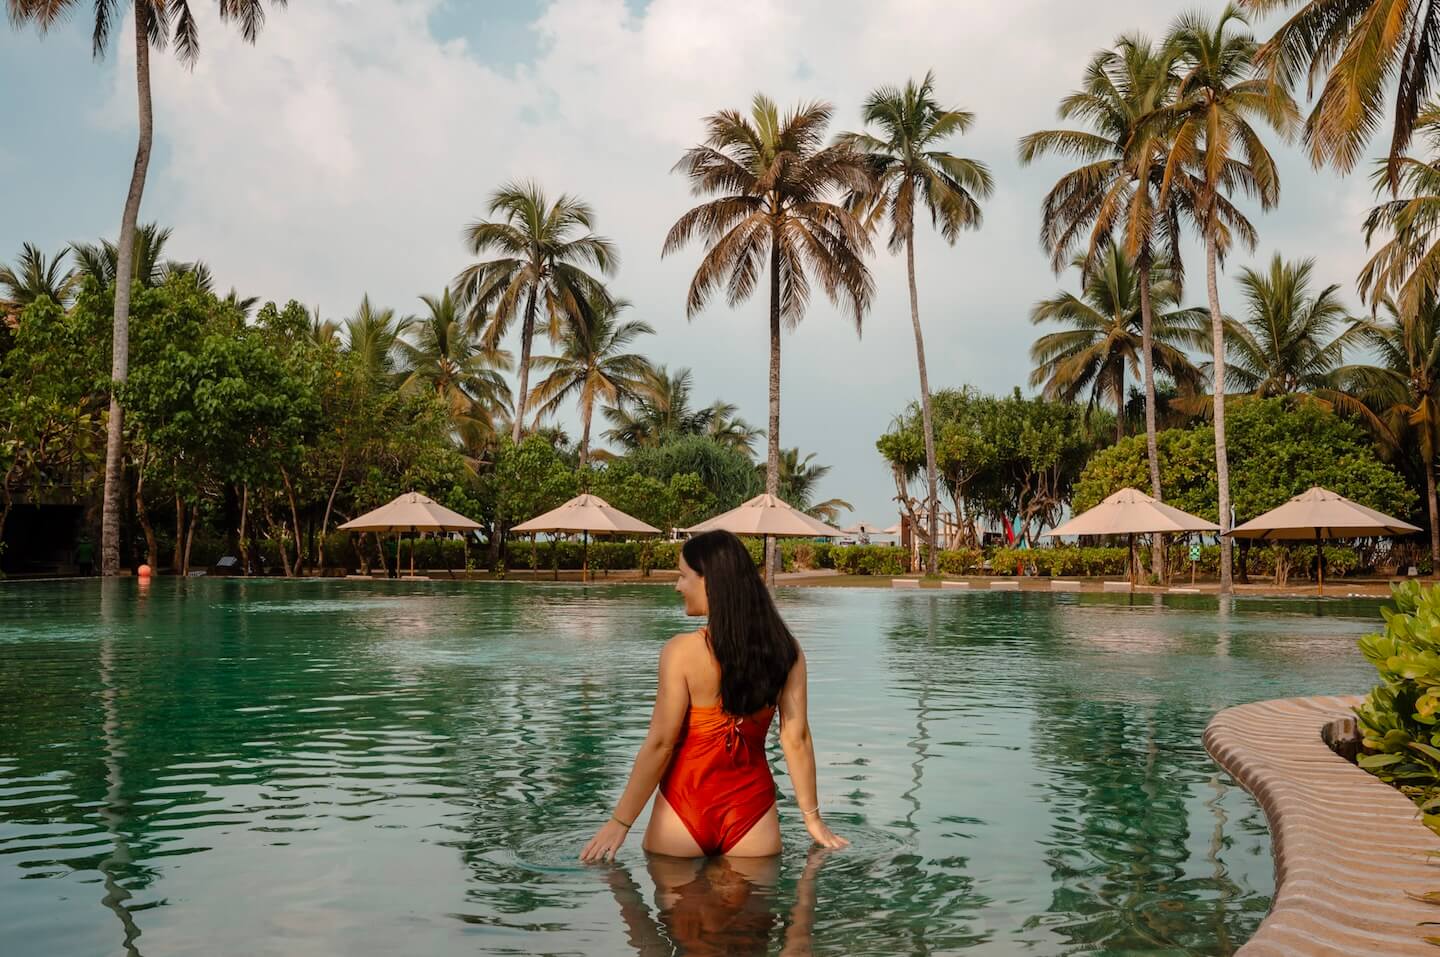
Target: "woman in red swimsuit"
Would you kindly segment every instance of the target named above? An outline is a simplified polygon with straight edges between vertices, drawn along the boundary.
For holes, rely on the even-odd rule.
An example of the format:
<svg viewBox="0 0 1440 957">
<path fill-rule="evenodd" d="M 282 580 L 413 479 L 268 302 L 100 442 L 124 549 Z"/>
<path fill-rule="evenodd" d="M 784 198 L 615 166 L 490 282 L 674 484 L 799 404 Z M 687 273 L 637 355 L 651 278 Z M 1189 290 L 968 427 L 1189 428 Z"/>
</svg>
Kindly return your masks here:
<svg viewBox="0 0 1440 957">
<path fill-rule="evenodd" d="M 661 650 L 657 694 L 649 732 L 637 756 L 626 788 L 612 815 L 581 852 L 583 862 L 612 859 L 658 785 L 659 789 L 643 842 L 645 851 L 676 857 L 733 856 L 759 857 L 779 854 L 781 846 L 776 790 L 764 749 L 768 729 L 778 709 L 780 720 L 779 735 L 800 811 L 815 843 L 832 848 L 848 845 L 823 822 L 816 791 L 814 751 L 807 720 L 806 666 L 803 652 L 780 617 L 749 553 L 734 534 L 716 531 L 690 538 L 681 549 L 677 587 L 688 615 L 709 617 L 707 627 L 671 638 Z"/>
</svg>

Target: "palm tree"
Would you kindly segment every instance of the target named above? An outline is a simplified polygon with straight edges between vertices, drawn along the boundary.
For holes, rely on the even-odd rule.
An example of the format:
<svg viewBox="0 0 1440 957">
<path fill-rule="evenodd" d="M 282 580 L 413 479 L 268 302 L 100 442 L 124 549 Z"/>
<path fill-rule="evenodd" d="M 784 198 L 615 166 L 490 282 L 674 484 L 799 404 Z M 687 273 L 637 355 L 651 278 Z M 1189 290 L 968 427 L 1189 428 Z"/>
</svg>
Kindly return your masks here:
<svg viewBox="0 0 1440 957">
<path fill-rule="evenodd" d="M 919 84 L 909 80 L 903 90 L 884 86 L 871 93 L 863 108 L 864 123 L 879 128 L 880 137 L 865 132 L 841 134 L 840 141 L 864 153 L 879 187 L 874 191 L 852 195 L 851 208 L 868 211 L 873 220 L 885 219 L 890 223 L 889 251 L 905 251 L 911 315 L 919 371 L 928 492 L 927 575 L 937 575 L 938 483 L 931 401 L 920 320 L 914 260 L 914 211 L 922 203 L 947 242 L 953 245 L 963 229 L 980 227 L 982 217 L 978 200 L 990 197 L 994 187 L 988 168 L 978 161 L 962 158 L 940 148 L 948 137 L 968 131 L 974 115 L 964 110 L 942 108 L 935 98 L 933 73 L 928 72 Z"/>
<path fill-rule="evenodd" d="M 528 378 L 535 325 L 543 309 L 551 342 L 558 341 L 565 323 L 576 323 L 589 304 L 609 301 L 603 283 L 585 270 L 588 266 L 610 275 L 618 266 L 618 254 L 609 240 L 593 233 L 595 217 L 590 205 L 563 193 L 552 205 L 538 185 L 533 183 L 508 183 L 492 195 L 488 212 L 500 220 L 475 222 L 465 231 L 472 255 L 480 256 L 493 251 L 499 258 L 479 261 L 464 269 L 454 281 L 459 306 L 469 310 L 470 332 L 483 331 L 486 346 L 495 348 L 518 316 L 521 322 L 521 351 L 515 413 L 512 422 L 512 441 L 519 443 L 528 395 Z"/>
<path fill-rule="evenodd" d="M 741 452 L 748 457 L 753 457 L 755 440 L 764 435 L 764 430 L 750 426 L 738 413 L 738 406 L 718 399 L 704 411 L 708 419 L 705 434 L 723 446 Z"/>
<path fill-rule="evenodd" d="M 1031 358 L 1037 364 L 1029 378 L 1030 386 L 1042 386 L 1046 399 L 1074 402 L 1087 392 L 1091 409 L 1109 402 L 1116 411 L 1117 440 L 1125 435 L 1128 373 L 1138 376 L 1143 345 L 1139 276 L 1134 262 L 1116 244 L 1108 244 L 1092 271 L 1085 273 L 1085 256 L 1077 256 L 1073 264 L 1082 273 L 1082 296 L 1064 292 L 1036 304 L 1029 317 L 1034 325 L 1055 321 L 1072 328 L 1042 336 L 1031 346 Z M 1198 386 L 1199 374 L 1182 348 L 1194 343 L 1195 310 L 1177 310 L 1181 289 L 1171 275 L 1168 263 L 1162 259 L 1152 267 L 1151 301 L 1161 312 L 1152 320 L 1152 363 L 1180 387 Z"/>
<path fill-rule="evenodd" d="M 706 141 L 686 152 L 674 168 L 688 175 L 694 195 L 715 197 L 684 213 L 667 234 L 661 255 L 674 253 L 698 238 L 708 247 L 688 289 L 687 318 L 693 318 L 720 288 L 733 308 L 748 299 L 768 270 L 770 354 L 769 371 L 769 409 L 766 491 L 775 495 L 779 481 L 780 336 L 782 324 L 797 325 L 809 304 L 812 275 L 833 303 L 849 308 L 858 332 L 874 288 L 864 257 L 871 245 L 862 224 L 835 199 L 844 192 L 865 192 L 874 186 L 863 157 L 846 144 L 823 145 L 824 133 L 834 111 L 828 103 L 801 104 L 782 117 L 773 100 L 756 94 L 748 117 L 730 109 L 708 116 Z M 766 537 L 766 580 L 772 583 L 776 565 L 774 538 Z"/>
<path fill-rule="evenodd" d="M 698 410 L 692 405 L 693 373 L 689 368 L 681 368 L 672 374 L 664 364 L 643 369 L 629 395 L 622 395 L 617 403 L 601 411 L 611 427 L 602 435 L 606 440 L 628 449 L 658 446 L 672 436 L 701 434 L 710 427 L 716 406 Z"/>
<path fill-rule="evenodd" d="M 1376 364 L 1344 366 L 1335 373 L 1344 386 L 1344 393 L 1335 396 L 1342 408 L 1362 414 L 1385 445 L 1397 453 L 1410 449 L 1417 450 L 1426 483 L 1426 499 L 1431 537 L 1432 574 L 1440 578 L 1440 505 L 1437 501 L 1436 469 L 1440 462 L 1440 301 L 1431 296 L 1417 311 L 1405 312 L 1389 300 L 1382 302 L 1389 316 L 1386 320 L 1361 319 L 1353 328 L 1363 343 L 1378 357 Z M 1349 395 L 1359 401 L 1345 401 Z"/>
<path fill-rule="evenodd" d="M 1373 134 L 1389 112 L 1384 100 L 1388 86 L 1395 82 L 1394 118 L 1390 141 L 1387 181 L 1392 189 L 1398 188 L 1398 158 L 1407 150 L 1424 108 L 1425 97 L 1440 76 L 1436 38 L 1440 31 L 1440 8 L 1432 4 L 1382 2 L 1378 0 L 1241 0 L 1243 6 L 1263 15 L 1282 8 L 1299 8 L 1258 51 L 1257 60 L 1272 81 L 1289 89 L 1303 80 L 1312 88 L 1323 78 L 1315 105 L 1304 124 L 1303 139 L 1314 165 L 1329 163 L 1347 173 L 1360 161 Z"/>
<path fill-rule="evenodd" d="M 29 243 L 24 243 L 15 267 L 0 265 L 0 306 L 8 307 L 7 311 L 18 311 L 41 297 L 47 297 L 62 307 L 68 305 L 75 282 L 75 272 L 64 264 L 68 249 L 47 258 L 39 248 Z"/>
<path fill-rule="evenodd" d="M 1431 156 L 1396 155 L 1378 164 L 1374 179 L 1377 192 L 1389 188 L 1393 198 L 1379 203 L 1367 216 L 1364 225 L 1368 245 L 1378 233 L 1389 234 L 1360 273 L 1358 283 L 1362 297 L 1373 305 L 1391 296 L 1402 313 L 1416 312 L 1440 290 L 1440 192 L 1440 110 L 1440 104 L 1430 103 L 1419 116 L 1415 128 L 1429 148 Z"/>
<path fill-rule="evenodd" d="M 132 283 L 138 283 L 145 288 L 152 288 L 163 284 L 171 272 L 193 270 L 194 267 L 164 259 L 164 252 L 172 233 L 170 227 L 161 227 L 154 222 L 138 226 L 133 237 L 130 275 Z M 72 243 L 69 248 L 76 264 L 75 271 L 77 278 L 93 278 L 106 287 L 114 283 L 118 274 L 119 244 L 103 238 L 99 243 Z M 204 272 L 208 278 L 208 266 Z"/>
<path fill-rule="evenodd" d="M 1259 47 L 1237 7 L 1229 4 L 1213 22 L 1200 12 L 1181 15 L 1174 24 L 1167 43 L 1174 53 L 1180 74 L 1174 102 L 1160 106 L 1152 117 L 1169 144 L 1160 203 L 1174 188 L 1185 190 L 1194 198 L 1188 211 L 1205 242 L 1208 298 L 1211 320 L 1213 417 L 1219 502 L 1221 594 L 1232 588 L 1229 469 L 1225 428 L 1225 320 L 1219 304 L 1217 265 L 1237 238 L 1253 249 L 1256 234 L 1248 221 L 1223 200 L 1239 190 L 1259 199 L 1262 209 L 1270 209 L 1279 201 L 1279 171 L 1254 122 L 1263 121 L 1286 136 L 1299 117 L 1298 109 L 1286 89 L 1258 75 L 1254 62 Z"/>
<path fill-rule="evenodd" d="M 1147 456 L 1153 497 L 1162 499 L 1159 470 L 1153 356 L 1152 268 L 1157 258 L 1168 258 L 1175 282 L 1183 280 L 1179 244 L 1181 236 L 1180 213 L 1184 198 L 1178 191 L 1159 203 L 1165 144 L 1147 118 L 1173 100 L 1176 82 L 1171 55 L 1140 35 L 1121 36 L 1113 49 L 1098 52 L 1088 65 L 1082 88 L 1063 99 L 1057 112 L 1061 120 L 1079 119 L 1089 128 L 1040 130 L 1021 139 L 1018 157 L 1026 165 L 1049 153 L 1075 158 L 1082 164 L 1061 177 L 1047 195 L 1042 206 L 1041 244 L 1051 252 L 1053 271 L 1060 273 L 1077 249 L 1083 250 L 1089 273 L 1104 248 L 1118 232 L 1125 254 L 1135 261 L 1138 273 L 1142 326 L 1141 361 L 1145 394 Z M 1154 574 L 1164 577 L 1163 548 L 1152 550 Z"/>
<path fill-rule="evenodd" d="M 153 142 L 153 118 L 149 59 L 151 47 L 162 52 L 171 41 L 181 62 L 192 66 L 199 55 L 198 28 L 188 0 L 133 0 L 139 135 L 134 163 L 122 216 L 114 275 L 131 276 L 137 220 Z M 123 442 L 123 412 L 113 389 L 109 408 L 102 523 L 101 573 L 110 577 L 119 573 L 119 555 Z M 10 19 L 16 26 L 31 22 L 43 33 L 82 4 L 81 0 L 6 0 Z M 128 371 L 128 322 L 131 290 L 127 282 L 119 282 L 114 295 L 111 379 L 117 383 L 125 381 Z M 265 18 L 263 0 L 220 0 L 218 7 L 221 20 L 236 22 L 245 41 L 254 43 Z M 93 0 L 92 54 L 96 59 L 104 55 L 120 5 L 114 0 Z M 286 0 L 271 0 L 281 6 Z"/>
<path fill-rule="evenodd" d="M 631 305 L 627 301 L 618 299 L 607 302 L 595 302 L 582 312 L 563 339 L 564 347 L 560 355 L 535 357 L 534 363 L 539 373 L 548 373 L 534 388 L 528 401 L 534 405 L 536 420 L 554 414 L 568 401 L 578 399 L 581 408 L 582 432 L 578 453 L 578 468 L 583 475 L 588 462 L 592 420 L 597 399 L 612 405 L 637 397 L 643 386 L 650 362 L 641 354 L 625 352 L 639 336 L 655 333 L 653 327 L 640 320 L 620 320 L 619 315 Z"/>
<path fill-rule="evenodd" d="M 1227 382 L 1233 382 L 1244 392 L 1260 398 L 1333 389 L 1335 370 L 1342 364 L 1345 346 L 1357 337 L 1349 333 L 1331 337 L 1336 326 L 1347 319 L 1347 310 L 1338 297 L 1339 284 L 1331 284 L 1313 295 L 1310 286 L 1315 264 L 1314 258 L 1287 262 L 1277 252 L 1265 273 L 1246 267 L 1238 278 L 1248 306 L 1244 321 L 1227 323 Z"/>
<path fill-rule="evenodd" d="M 421 295 L 428 314 L 421 318 L 402 322 L 411 338 L 398 337 L 395 346 L 400 358 L 400 368 L 405 375 L 401 389 L 432 391 L 447 409 L 456 436 L 462 447 L 471 448 L 494 437 L 494 413 L 509 413 L 511 402 L 509 388 L 502 373 L 511 367 L 510 353 L 478 341 L 466 332 L 464 321 L 448 288 L 441 296 Z"/>
<path fill-rule="evenodd" d="M 833 498 L 817 503 L 812 502 L 819 482 L 833 469 L 829 465 L 810 464 L 816 453 L 809 453 L 802 459 L 798 448 L 789 448 L 782 451 L 780 461 L 781 481 L 778 496 L 792 506 L 824 521 L 832 522 L 837 519 L 841 510 L 853 510 L 853 505 L 843 499 Z M 764 467 L 757 465 L 757 471 Z"/>
<path fill-rule="evenodd" d="M 360 378 L 372 392 L 393 384 L 399 372 L 398 359 L 401 337 L 415 319 L 408 316 L 397 320 L 394 309 L 374 307 L 366 293 L 355 313 L 344 321 L 346 351 L 357 365 Z"/>
</svg>

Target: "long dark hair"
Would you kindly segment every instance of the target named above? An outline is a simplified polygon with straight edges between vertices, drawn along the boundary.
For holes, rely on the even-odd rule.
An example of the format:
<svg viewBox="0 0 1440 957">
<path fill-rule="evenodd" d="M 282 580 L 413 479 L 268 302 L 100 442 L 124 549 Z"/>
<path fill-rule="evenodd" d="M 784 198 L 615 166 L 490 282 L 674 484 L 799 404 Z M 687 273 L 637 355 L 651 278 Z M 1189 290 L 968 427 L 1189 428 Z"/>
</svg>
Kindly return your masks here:
<svg viewBox="0 0 1440 957">
<path fill-rule="evenodd" d="M 776 703 L 799 654 L 799 645 L 781 618 L 751 556 L 738 537 L 727 531 L 710 531 L 688 539 L 681 550 L 686 563 L 704 579 L 709 609 L 709 645 L 721 669 L 721 703 L 725 713 L 744 717 Z"/>
</svg>

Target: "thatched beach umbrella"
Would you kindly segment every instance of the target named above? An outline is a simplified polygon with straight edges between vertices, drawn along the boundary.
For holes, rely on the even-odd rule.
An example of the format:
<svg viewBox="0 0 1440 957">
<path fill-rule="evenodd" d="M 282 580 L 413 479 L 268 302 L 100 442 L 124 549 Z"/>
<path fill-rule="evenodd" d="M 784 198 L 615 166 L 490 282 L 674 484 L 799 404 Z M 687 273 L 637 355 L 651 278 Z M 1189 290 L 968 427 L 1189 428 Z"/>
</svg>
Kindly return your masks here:
<svg viewBox="0 0 1440 957">
<path fill-rule="evenodd" d="M 1229 533 L 1232 537 L 1259 540 L 1297 540 L 1314 541 L 1317 548 L 1317 592 L 1323 595 L 1323 557 L 1320 553 L 1322 541 L 1332 539 L 1404 535 L 1422 531 L 1418 527 L 1369 508 L 1321 487 L 1316 486 L 1294 497 L 1284 504 L 1234 528 Z"/>
<path fill-rule="evenodd" d="M 389 503 L 338 526 L 340 530 L 361 532 L 388 533 L 410 533 L 451 531 L 468 532 L 481 529 L 479 524 L 435 502 L 422 494 L 412 491 L 398 496 Z M 411 577 L 414 577 L 414 544 L 412 538 L 411 561 Z M 398 544 L 397 540 L 397 566 L 399 561 Z"/>
<path fill-rule="evenodd" d="M 560 506 L 532 519 L 512 527 L 512 531 L 522 533 L 582 533 L 584 540 L 582 555 L 582 580 L 588 580 L 588 539 L 590 535 L 644 534 L 659 534 L 660 530 L 615 508 L 597 496 L 586 493 L 575 497 Z"/>
<path fill-rule="evenodd" d="M 1134 539 L 1137 534 L 1219 531 L 1218 525 L 1163 503 L 1133 488 L 1125 488 L 1105 498 L 1102 502 L 1043 535 L 1049 537 L 1076 536 L 1126 535 L 1129 543 L 1130 557 L 1128 576 L 1132 589 L 1135 583 Z"/>
</svg>

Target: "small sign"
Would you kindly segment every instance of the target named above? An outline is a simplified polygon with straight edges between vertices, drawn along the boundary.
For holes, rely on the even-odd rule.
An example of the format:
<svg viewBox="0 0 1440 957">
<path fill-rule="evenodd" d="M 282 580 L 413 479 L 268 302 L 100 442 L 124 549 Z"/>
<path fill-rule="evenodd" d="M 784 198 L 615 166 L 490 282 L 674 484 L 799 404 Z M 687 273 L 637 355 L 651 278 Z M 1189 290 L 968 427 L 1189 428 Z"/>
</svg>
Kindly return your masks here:
<svg viewBox="0 0 1440 957">
<path fill-rule="evenodd" d="M 1192 562 L 1198 562 L 1201 557 L 1201 546 L 1198 544 L 1192 544 L 1189 549 L 1189 560 Z"/>
</svg>

